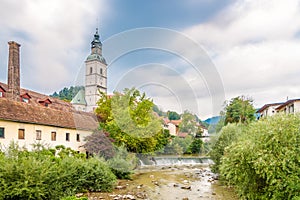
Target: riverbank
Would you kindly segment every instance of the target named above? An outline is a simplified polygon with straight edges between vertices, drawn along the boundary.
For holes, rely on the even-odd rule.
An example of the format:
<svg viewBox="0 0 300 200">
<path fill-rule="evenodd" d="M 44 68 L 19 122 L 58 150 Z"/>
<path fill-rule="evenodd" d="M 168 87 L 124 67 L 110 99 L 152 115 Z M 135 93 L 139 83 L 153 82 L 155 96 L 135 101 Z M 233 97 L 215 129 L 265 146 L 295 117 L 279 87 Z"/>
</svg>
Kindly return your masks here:
<svg viewBox="0 0 300 200">
<path fill-rule="evenodd" d="M 118 185 L 114 191 L 110 193 L 95 193 L 89 194 L 89 198 L 94 200 L 99 199 L 111 200 L 132 199 L 166 200 L 181 199 L 190 200 L 202 199 L 229 200 L 237 200 L 238 198 L 232 190 L 226 187 L 221 186 L 215 178 L 208 165 L 190 165 L 186 166 L 170 166 L 150 167 L 137 169 L 132 177 L 132 180 L 123 180 L 119 181 Z"/>
</svg>

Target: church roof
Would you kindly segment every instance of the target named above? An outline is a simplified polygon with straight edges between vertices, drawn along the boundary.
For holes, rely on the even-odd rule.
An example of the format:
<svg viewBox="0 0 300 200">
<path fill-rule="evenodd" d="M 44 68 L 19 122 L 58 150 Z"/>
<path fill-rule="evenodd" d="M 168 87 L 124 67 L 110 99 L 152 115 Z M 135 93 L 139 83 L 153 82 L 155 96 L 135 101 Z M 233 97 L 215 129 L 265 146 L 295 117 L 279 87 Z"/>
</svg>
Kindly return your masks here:
<svg viewBox="0 0 300 200">
<path fill-rule="evenodd" d="M 80 90 L 75 96 L 72 100 L 71 103 L 72 104 L 83 105 L 87 105 L 85 98 L 85 92 L 84 90 Z"/>
<path fill-rule="evenodd" d="M 96 54 L 95 53 L 90 55 L 89 55 L 86 60 L 86 61 L 97 60 L 101 62 L 102 63 L 107 64 L 105 59 L 102 55 Z"/>
<path fill-rule="evenodd" d="M 92 42 L 91 41 L 92 48 L 95 47 L 100 47 L 101 49 L 102 44 L 100 40 L 100 37 L 98 32 L 98 28 L 96 28 L 96 33 L 94 34 L 94 38 Z"/>
</svg>

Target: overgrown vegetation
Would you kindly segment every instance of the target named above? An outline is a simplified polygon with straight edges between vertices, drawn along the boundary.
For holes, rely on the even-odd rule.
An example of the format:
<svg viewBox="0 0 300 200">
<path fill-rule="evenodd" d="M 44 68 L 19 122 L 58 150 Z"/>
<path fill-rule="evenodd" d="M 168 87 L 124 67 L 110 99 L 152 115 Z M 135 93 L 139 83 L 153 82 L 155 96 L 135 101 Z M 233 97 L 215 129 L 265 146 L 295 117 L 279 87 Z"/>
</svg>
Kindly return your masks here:
<svg viewBox="0 0 300 200">
<path fill-rule="evenodd" d="M 40 148 L 29 152 L 25 149 L 21 149 L 17 144 L 12 143 L 6 152 L 0 154 L 0 189 L 1 187 L 0 199 L 8 200 L 13 199 L 59 199 L 65 197 L 74 195 L 79 192 L 92 191 L 110 191 L 114 186 L 116 182 L 116 178 L 104 161 L 96 158 L 85 159 L 84 155 L 75 152 L 68 148 L 61 146 L 56 149 L 50 149 Z"/>
<path fill-rule="evenodd" d="M 282 115 L 278 114 L 276 116 L 250 123 L 249 125 L 233 124 L 228 125 L 221 130 L 219 139 L 214 146 L 211 154 L 217 166 L 215 169 L 219 171 L 222 178 L 229 184 L 234 186 L 243 199 L 260 199 L 265 200 L 274 199 L 290 199 L 295 200 L 300 198 L 300 115 Z"/>
<path fill-rule="evenodd" d="M 170 143 L 167 144 L 164 148 L 157 152 L 159 154 L 173 155 L 190 154 L 198 154 L 207 152 L 205 150 L 204 142 L 200 139 L 192 137 L 194 136 L 188 135 L 187 137 L 183 138 L 177 137 L 173 137 Z"/>
</svg>

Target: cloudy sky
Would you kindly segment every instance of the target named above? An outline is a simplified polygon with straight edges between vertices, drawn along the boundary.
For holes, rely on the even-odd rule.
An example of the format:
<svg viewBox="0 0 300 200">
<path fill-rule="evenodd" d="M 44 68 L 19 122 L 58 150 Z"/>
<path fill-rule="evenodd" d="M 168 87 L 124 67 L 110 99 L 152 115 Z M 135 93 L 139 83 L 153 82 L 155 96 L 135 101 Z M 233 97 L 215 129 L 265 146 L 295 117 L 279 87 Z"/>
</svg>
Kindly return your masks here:
<svg viewBox="0 0 300 200">
<path fill-rule="evenodd" d="M 186 109 L 199 115 L 203 119 L 217 114 L 223 101 L 239 95 L 243 95 L 254 98 L 254 106 L 259 107 L 266 103 L 285 101 L 288 98 L 300 98 L 300 2 L 296 0 L 168 0 L 141 1 L 137 0 L 88 0 L 84 1 L 60 0 L 45 1 L 41 0 L 0 0 L 0 82 L 7 82 L 8 41 L 13 40 L 21 44 L 21 87 L 48 94 L 72 85 L 81 84 L 84 76 L 83 72 L 85 58 L 90 54 L 90 43 L 96 28 L 99 27 L 101 39 L 103 43 L 103 53 L 108 63 L 108 92 L 134 86 L 145 92 L 164 110 L 174 110 L 181 112 Z"/>
</svg>

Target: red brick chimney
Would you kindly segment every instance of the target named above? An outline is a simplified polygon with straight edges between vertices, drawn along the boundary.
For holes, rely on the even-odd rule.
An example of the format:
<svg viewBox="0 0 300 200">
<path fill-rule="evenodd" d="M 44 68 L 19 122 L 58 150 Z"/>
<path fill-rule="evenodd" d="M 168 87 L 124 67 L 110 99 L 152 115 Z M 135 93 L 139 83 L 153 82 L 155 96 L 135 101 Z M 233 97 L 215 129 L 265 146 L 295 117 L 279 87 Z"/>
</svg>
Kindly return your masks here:
<svg viewBox="0 0 300 200">
<path fill-rule="evenodd" d="M 7 97 L 12 100 L 16 101 L 20 101 L 20 56 L 19 49 L 21 45 L 13 41 L 9 41 L 11 42 L 8 42 L 9 46 L 9 50 L 8 69 L 8 86 Z"/>
</svg>

